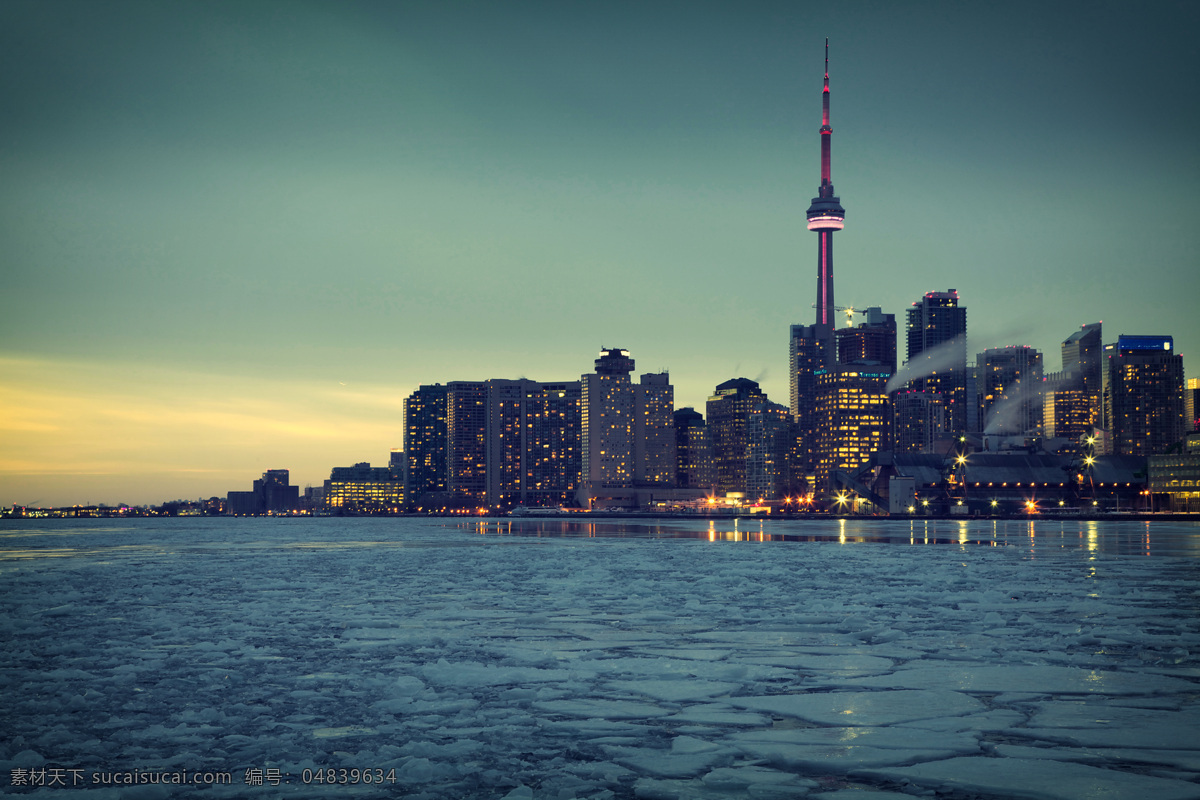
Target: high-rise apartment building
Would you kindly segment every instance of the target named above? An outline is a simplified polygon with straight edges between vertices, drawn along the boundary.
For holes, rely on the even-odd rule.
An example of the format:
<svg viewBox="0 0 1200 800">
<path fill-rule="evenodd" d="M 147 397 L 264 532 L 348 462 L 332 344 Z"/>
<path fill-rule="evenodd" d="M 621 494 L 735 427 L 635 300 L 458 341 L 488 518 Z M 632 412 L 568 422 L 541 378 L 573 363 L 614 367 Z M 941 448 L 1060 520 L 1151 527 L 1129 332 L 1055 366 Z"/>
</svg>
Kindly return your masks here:
<svg viewBox="0 0 1200 800">
<path fill-rule="evenodd" d="M 558 383 L 541 383 L 527 382 L 524 413 L 525 442 L 522 472 L 524 481 L 518 501 L 526 506 L 547 506 L 567 504 L 574 501 L 581 482 L 582 425 L 581 402 L 581 383 L 577 381 Z"/>
<path fill-rule="evenodd" d="M 421 386 L 404 401 L 404 450 L 407 466 L 405 481 L 405 497 L 410 508 L 422 507 L 429 496 L 445 493 L 447 485 L 447 386 L 436 384 Z"/>
<path fill-rule="evenodd" d="M 510 508 L 516 505 L 544 506 L 574 502 L 580 480 L 581 426 L 579 382 L 544 383 L 528 380 L 495 380 L 479 382 L 452 382 L 445 386 L 423 386 L 406 401 L 406 438 L 409 468 L 410 508 L 473 507 Z M 410 495 L 420 487 L 420 495 Z"/>
<path fill-rule="evenodd" d="M 675 436 L 673 416 L 673 388 L 666 373 L 648 373 L 641 376 L 638 384 L 633 384 L 630 375 L 634 368 L 634 361 L 627 350 L 605 348 L 595 362 L 595 372 L 581 376 L 582 462 L 583 474 L 579 494 L 580 503 L 590 505 L 596 497 L 608 497 L 619 503 L 632 496 L 631 489 L 650 486 L 673 487 L 675 476 Z"/>
<path fill-rule="evenodd" d="M 639 384 L 635 386 L 634 445 L 635 485 L 675 486 L 676 451 L 676 434 L 674 426 L 674 402 L 673 389 L 667 373 L 648 373 L 640 376 Z"/>
<path fill-rule="evenodd" d="M 946 411 L 947 422 L 952 432 L 966 431 L 968 419 L 967 407 L 967 320 L 966 307 L 960 306 L 957 291 L 952 289 L 946 292 L 928 292 L 908 310 L 906 333 L 906 364 L 917 377 L 909 382 L 908 388 L 920 391 L 933 391 L 942 395 Z"/>
<path fill-rule="evenodd" d="M 447 491 L 453 495 L 453 504 L 460 506 L 485 506 L 487 502 L 487 443 L 488 421 L 488 388 L 485 382 L 465 381 L 452 381 L 447 386 Z"/>
<path fill-rule="evenodd" d="M 1121 335 L 1116 344 L 1105 347 L 1107 381 L 1105 400 L 1112 452 L 1117 455 L 1149 456 L 1163 453 L 1182 439 L 1184 434 L 1184 374 L 1182 357 L 1173 351 L 1173 338 L 1169 336 L 1133 336 Z"/>
<path fill-rule="evenodd" d="M 703 415 L 688 406 L 676 410 L 673 415 L 675 428 L 677 461 L 676 478 L 676 486 L 680 488 L 695 488 L 711 491 L 715 482 L 713 474 L 708 432 Z"/>
<path fill-rule="evenodd" d="M 1028 346 L 1008 346 L 988 349 L 977 355 L 976 364 L 981 420 L 984 433 L 1002 435 L 1041 434 L 1043 423 L 1043 374 L 1042 353 Z"/>
<path fill-rule="evenodd" d="M 595 373 L 581 375 L 582 446 L 583 488 L 595 494 L 607 489 L 629 488 L 634 480 L 633 446 L 635 401 L 630 374 L 634 368 L 634 361 L 626 350 L 603 349 L 595 362 Z"/>
</svg>

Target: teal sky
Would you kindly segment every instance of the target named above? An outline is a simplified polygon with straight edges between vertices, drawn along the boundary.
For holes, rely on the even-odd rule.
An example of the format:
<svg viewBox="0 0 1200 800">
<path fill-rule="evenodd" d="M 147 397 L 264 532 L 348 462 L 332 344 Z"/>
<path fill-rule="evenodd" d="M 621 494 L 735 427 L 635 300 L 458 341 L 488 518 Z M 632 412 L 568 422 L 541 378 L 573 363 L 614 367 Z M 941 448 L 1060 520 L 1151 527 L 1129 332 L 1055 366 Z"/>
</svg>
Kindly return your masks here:
<svg viewBox="0 0 1200 800">
<path fill-rule="evenodd" d="M 1190 376 L 1200 375 L 1200 85 L 1197 3 L 722 3 L 0 2 L 0 260 L 5 286 L 0 340 L 0 503 L 158 502 L 243 489 L 266 468 L 291 468 L 294 484 L 319 484 L 333 466 L 384 461 L 402 442 L 402 399 L 421 383 L 519 377 L 567 381 L 590 369 L 600 346 L 629 348 L 640 371 L 670 370 L 678 405 L 702 406 L 715 385 L 737 375 L 759 380 L 772 399 L 787 403 L 787 325 L 814 321 L 816 237 L 804 229 L 804 211 L 817 190 L 823 39 L 830 37 L 834 182 L 848 216 L 834 254 L 837 302 L 902 314 L 924 291 L 956 288 L 968 310 L 970 353 L 1010 343 L 1037 346 L 1057 370 L 1060 341 L 1084 323 L 1103 320 L 1106 342 L 1122 333 L 1173 335 Z"/>
</svg>

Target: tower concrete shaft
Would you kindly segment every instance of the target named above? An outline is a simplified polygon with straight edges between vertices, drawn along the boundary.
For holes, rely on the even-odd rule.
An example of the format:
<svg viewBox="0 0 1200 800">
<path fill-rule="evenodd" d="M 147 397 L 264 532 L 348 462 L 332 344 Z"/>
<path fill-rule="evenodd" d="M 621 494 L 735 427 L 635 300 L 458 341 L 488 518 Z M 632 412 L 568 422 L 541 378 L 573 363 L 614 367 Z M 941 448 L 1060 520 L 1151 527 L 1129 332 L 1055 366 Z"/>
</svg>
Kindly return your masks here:
<svg viewBox="0 0 1200 800">
<path fill-rule="evenodd" d="M 813 199 L 807 213 L 807 228 L 818 233 L 817 315 L 816 324 L 822 331 L 822 337 L 828 340 L 826 355 L 832 367 L 836 351 L 833 345 L 833 332 L 835 325 L 835 310 L 833 271 L 833 233 L 844 228 L 845 211 L 834 191 L 831 179 L 831 151 L 830 96 L 828 66 L 828 42 L 827 38 L 822 106 L 821 147 L 821 182 L 817 197 Z"/>
</svg>

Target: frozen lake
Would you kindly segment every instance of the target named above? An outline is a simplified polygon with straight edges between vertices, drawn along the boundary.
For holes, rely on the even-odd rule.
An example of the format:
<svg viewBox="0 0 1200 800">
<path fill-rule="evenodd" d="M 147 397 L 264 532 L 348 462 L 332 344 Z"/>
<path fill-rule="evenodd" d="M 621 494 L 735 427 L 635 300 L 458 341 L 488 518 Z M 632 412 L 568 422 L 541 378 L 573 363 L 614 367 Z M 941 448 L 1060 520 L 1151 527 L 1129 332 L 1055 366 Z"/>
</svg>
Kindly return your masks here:
<svg viewBox="0 0 1200 800">
<path fill-rule="evenodd" d="M 186 518 L 158 520 L 41 520 L 0 522 L 0 793 L 73 798 L 194 797 L 619 798 L 891 798 L 949 793 L 958 798 L 1200 798 L 1200 524 L 1162 521 L 722 521 Z"/>
</svg>

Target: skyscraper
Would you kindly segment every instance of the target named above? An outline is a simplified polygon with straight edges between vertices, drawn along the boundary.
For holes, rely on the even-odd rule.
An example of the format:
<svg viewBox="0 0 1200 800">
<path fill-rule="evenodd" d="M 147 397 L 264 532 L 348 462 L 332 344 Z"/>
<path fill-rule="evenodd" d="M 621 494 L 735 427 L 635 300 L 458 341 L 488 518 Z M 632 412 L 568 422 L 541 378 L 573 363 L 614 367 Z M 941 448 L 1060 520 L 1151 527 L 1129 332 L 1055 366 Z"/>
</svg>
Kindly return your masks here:
<svg viewBox="0 0 1200 800">
<path fill-rule="evenodd" d="M 1043 424 L 1042 382 L 1043 376 L 1042 354 L 1037 350 L 1027 346 L 1009 346 L 988 349 L 977 355 L 978 386 L 981 418 L 984 433 L 1015 435 L 1027 433 L 1041 434 Z"/>
<path fill-rule="evenodd" d="M 630 488 L 634 479 L 633 449 L 635 400 L 630 375 L 635 365 L 627 350 L 605 348 L 595 362 L 595 372 L 581 376 L 582 448 L 583 490 L 594 496 L 608 489 Z"/>
<path fill-rule="evenodd" d="M 789 355 L 790 389 L 790 410 L 798 431 L 798 448 L 801 464 L 809 472 L 815 463 L 813 454 L 815 447 L 815 414 L 817 391 L 817 373 L 826 369 L 829 342 L 822 338 L 820 326 L 792 325 L 790 329 Z"/>
<path fill-rule="evenodd" d="M 1084 324 L 1061 344 L 1062 372 L 1046 375 L 1043 407 L 1044 421 L 1044 432 L 1047 438 L 1058 438 L 1078 442 L 1082 437 L 1092 435 L 1095 429 L 1105 427 L 1103 419 L 1103 380 L 1102 376 L 1103 348 L 1101 336 L 1101 323 Z"/>
<path fill-rule="evenodd" d="M 1161 454 L 1181 440 L 1184 433 L 1184 374 L 1181 356 L 1173 352 L 1173 338 L 1169 336 L 1132 336 L 1122 335 L 1115 346 L 1105 347 L 1107 375 L 1106 406 L 1110 427 L 1111 449 L 1114 454 L 1145 456 Z"/>
<path fill-rule="evenodd" d="M 794 426 L 788 408 L 765 399 L 761 402 L 753 405 L 746 419 L 746 435 L 747 441 L 745 475 L 746 481 L 745 492 L 752 501 L 777 499 L 791 492 L 795 482 L 789 472 L 789 451 L 794 443 Z"/>
<path fill-rule="evenodd" d="M 582 462 L 582 479 L 578 495 L 581 505 L 591 506 L 597 497 L 621 506 L 642 502 L 633 489 L 674 486 L 676 469 L 673 392 L 667 372 L 641 374 L 639 384 L 633 384 L 629 376 L 635 365 L 627 350 L 605 348 L 595 362 L 595 372 L 581 376 Z"/>
<path fill-rule="evenodd" d="M 966 334 L 967 330 L 966 307 L 960 307 L 956 290 L 952 289 L 947 292 L 928 292 L 908 309 L 906 337 L 906 364 L 915 376 L 907 386 L 918 391 L 933 391 L 942 395 L 946 410 L 947 422 L 952 432 L 960 433 L 966 430 L 968 417 L 966 408 L 967 400 Z"/>
<path fill-rule="evenodd" d="M 688 406 L 674 411 L 677 460 L 676 485 L 680 488 L 696 488 L 709 491 L 714 483 L 708 433 L 703 415 Z"/>
<path fill-rule="evenodd" d="M 816 418 L 815 476 L 818 487 L 830 488 L 832 472 L 853 473 L 866 464 L 873 454 L 890 446 L 891 409 L 885 387 L 891 373 L 878 367 L 857 368 L 850 365 L 840 365 L 833 370 L 817 373 L 818 388 Z"/>
<path fill-rule="evenodd" d="M 894 314 L 884 314 L 879 307 L 869 307 L 863 311 L 867 317 L 866 321 L 856 326 L 836 330 L 837 352 L 837 362 L 843 364 L 855 363 L 879 365 L 891 374 L 895 373 L 897 366 L 897 328 Z"/>
<path fill-rule="evenodd" d="M 1187 387 L 1185 391 L 1185 432 L 1194 431 L 1200 431 L 1200 378 L 1190 378 L 1187 382 Z"/>
<path fill-rule="evenodd" d="M 756 382 L 743 378 L 735 378 L 719 384 L 707 402 L 707 425 L 713 457 L 717 492 L 747 492 L 747 458 L 749 454 L 749 439 L 748 420 L 754 408 L 766 402 L 767 398 Z"/>
<path fill-rule="evenodd" d="M 407 462 L 405 482 L 405 498 L 410 507 L 420 507 L 429 495 L 446 492 L 447 462 L 447 387 L 439 384 L 421 386 L 404 401 L 404 451 Z"/>
<path fill-rule="evenodd" d="M 934 443 L 945 434 L 945 419 L 943 397 L 937 393 L 906 389 L 892 393 L 894 449 L 896 453 L 934 453 Z"/>
<path fill-rule="evenodd" d="M 581 383 L 577 381 L 558 383 L 541 383 L 527 382 L 524 412 L 525 439 L 523 473 L 523 495 L 520 499 L 527 505 L 539 506 L 564 504 L 575 500 L 581 477 Z"/>
<path fill-rule="evenodd" d="M 634 483 L 640 485 L 675 486 L 676 444 L 674 424 L 674 396 L 668 373 L 643 373 L 639 379 L 639 384 L 635 386 L 634 432 Z"/>
<path fill-rule="evenodd" d="M 1102 324 L 1098 322 L 1084 325 L 1061 343 L 1063 381 L 1069 388 L 1081 390 L 1088 403 L 1090 419 L 1089 426 L 1107 427 L 1102 418 L 1102 378 L 1101 374 L 1103 361 Z"/>
</svg>

